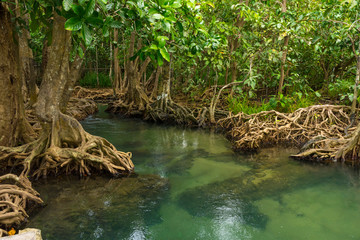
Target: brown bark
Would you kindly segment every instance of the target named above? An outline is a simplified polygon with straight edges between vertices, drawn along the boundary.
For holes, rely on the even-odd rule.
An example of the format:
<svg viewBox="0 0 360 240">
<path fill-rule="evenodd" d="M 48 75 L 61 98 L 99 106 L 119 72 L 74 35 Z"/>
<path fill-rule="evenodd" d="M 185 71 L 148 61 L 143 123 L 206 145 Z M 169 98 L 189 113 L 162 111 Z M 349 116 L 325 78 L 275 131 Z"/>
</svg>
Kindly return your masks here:
<svg viewBox="0 0 360 240">
<path fill-rule="evenodd" d="M 355 114 L 357 102 L 358 92 L 358 88 L 360 77 L 360 54 L 359 56 L 356 50 L 356 47 L 354 39 L 349 35 L 352 45 L 352 49 L 353 53 L 356 58 L 356 77 L 354 87 L 354 92 L 353 97 L 352 106 L 351 110 L 352 118 L 355 119 Z M 358 40 L 358 52 L 360 49 L 360 40 Z M 352 126 L 353 122 L 353 120 L 351 124 Z"/>
<path fill-rule="evenodd" d="M 359 83 L 360 77 L 360 56 L 356 56 L 356 61 L 357 59 L 356 66 L 356 76 L 354 89 L 353 102 L 352 100 L 351 114 L 355 114 L 357 104 L 358 90 Z M 360 43 L 359 46 L 360 48 Z"/>
<path fill-rule="evenodd" d="M 114 49 L 114 86 L 115 88 L 120 90 L 121 92 L 122 90 L 121 75 L 120 71 L 119 56 L 119 50 L 118 45 L 116 45 Z M 118 42 L 119 38 L 118 37 L 118 29 L 114 29 L 114 40 L 117 44 Z"/>
<path fill-rule="evenodd" d="M 1 97 L 0 106 L 0 145 L 5 146 L 14 146 L 31 140 L 31 134 L 33 134 L 32 130 L 25 118 L 25 114 L 23 100 L 21 93 L 22 80 L 20 76 L 19 55 L 18 46 L 14 43 L 13 39 L 18 37 L 12 30 L 13 28 L 11 21 L 11 16 L 5 3 L 0 3 L 0 73 L 0 99 Z"/>
<path fill-rule="evenodd" d="M 170 91 L 171 85 L 171 59 L 170 57 L 170 62 L 165 61 L 163 68 L 163 73 L 164 75 L 162 85 L 162 89 L 161 93 L 160 98 L 158 101 L 157 107 L 163 110 L 166 110 L 168 106 L 168 104 L 172 102 L 171 93 L 171 89 Z"/>
<path fill-rule="evenodd" d="M 284 38 L 284 44 L 282 50 L 281 66 L 280 73 L 280 77 L 278 91 L 278 95 L 282 94 L 283 84 L 284 86 L 285 72 L 285 67 L 287 54 L 288 50 L 289 37 L 287 34 Z M 282 5 L 281 3 L 282 11 L 284 14 L 287 10 L 287 1 L 285 0 L 283 0 Z"/>
<path fill-rule="evenodd" d="M 152 99 L 156 98 L 158 90 L 158 85 L 160 76 L 162 71 L 162 67 L 157 67 L 154 83 L 153 89 L 151 95 L 150 99 Z"/>
<path fill-rule="evenodd" d="M 130 153 L 124 153 L 117 151 L 113 145 L 104 139 L 99 137 L 93 136 L 84 131 L 80 123 L 75 119 L 61 112 L 66 105 L 70 88 L 74 81 L 75 76 L 70 76 L 74 72 L 79 72 L 82 60 L 78 58 L 70 65 L 69 58 L 71 43 L 71 32 L 64 30 L 65 19 L 54 12 L 53 33 L 53 40 L 52 44 L 49 48 L 47 65 L 45 69 L 35 110 L 38 118 L 42 126 L 42 131 L 39 137 L 36 141 L 14 148 L 0 147 L 0 159 L 7 160 L 9 164 L 16 165 L 22 164 L 24 168 L 21 176 L 27 176 L 31 172 L 36 176 L 46 175 L 51 172 L 54 173 L 61 171 L 68 173 L 76 171 L 81 175 L 89 175 L 92 169 L 100 170 L 104 169 L 113 174 L 118 174 L 124 171 L 132 171 L 133 167 Z"/>
<path fill-rule="evenodd" d="M 127 58 L 126 70 L 128 82 L 128 87 L 127 92 L 125 96 L 130 105 L 134 105 L 140 110 L 144 110 L 146 105 L 150 102 L 141 84 L 141 79 L 147 67 L 150 62 L 150 58 L 148 58 L 141 64 L 139 64 L 140 61 L 138 56 L 134 61 L 129 59 L 134 55 L 135 49 L 135 42 L 136 32 L 134 31 L 131 35 L 129 52 Z M 138 49 L 141 44 L 139 40 L 138 45 Z"/>
</svg>

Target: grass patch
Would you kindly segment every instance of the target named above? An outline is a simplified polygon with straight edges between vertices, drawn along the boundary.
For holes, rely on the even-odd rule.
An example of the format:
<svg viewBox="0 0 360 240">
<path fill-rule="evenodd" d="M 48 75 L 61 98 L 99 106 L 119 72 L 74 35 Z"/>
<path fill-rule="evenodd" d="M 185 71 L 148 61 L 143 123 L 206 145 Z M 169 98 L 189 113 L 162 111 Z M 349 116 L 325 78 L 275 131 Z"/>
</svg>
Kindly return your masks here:
<svg viewBox="0 0 360 240">
<path fill-rule="evenodd" d="M 281 112 L 287 113 L 289 112 L 293 112 L 299 108 L 304 108 L 315 104 L 310 98 L 294 96 L 292 97 L 282 95 L 278 97 L 274 95 L 269 101 L 261 100 L 261 102 L 257 101 L 250 101 L 247 97 L 243 97 L 229 98 L 229 110 L 236 114 L 240 112 L 247 114 L 251 114 L 258 113 L 264 111 L 275 110 Z"/>
</svg>

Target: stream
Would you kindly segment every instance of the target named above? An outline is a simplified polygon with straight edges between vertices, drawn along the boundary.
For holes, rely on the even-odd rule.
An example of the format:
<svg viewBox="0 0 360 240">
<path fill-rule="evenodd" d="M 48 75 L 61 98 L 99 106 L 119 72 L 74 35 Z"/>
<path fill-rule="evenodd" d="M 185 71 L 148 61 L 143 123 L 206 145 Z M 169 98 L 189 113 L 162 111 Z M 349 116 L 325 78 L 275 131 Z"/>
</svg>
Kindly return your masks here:
<svg viewBox="0 0 360 240">
<path fill-rule="evenodd" d="M 122 179 L 111 179 L 100 176 L 83 178 L 64 176 L 39 180 L 33 184 L 47 205 L 31 218 L 26 227 L 34 227 L 42 230 L 42 235 L 44 240 L 97 239 L 111 240 L 118 239 L 139 239 L 170 240 L 215 239 L 223 240 L 242 239 L 272 239 L 276 240 L 303 239 L 360 239 L 360 188 L 359 173 L 345 166 L 322 166 L 294 161 L 288 157 L 297 149 L 272 148 L 264 149 L 255 154 L 241 154 L 233 152 L 230 144 L 223 135 L 204 130 L 185 129 L 180 127 L 153 124 L 134 119 L 123 119 L 118 116 L 104 112 L 104 106 L 100 106 L 100 111 L 81 122 L 85 129 L 92 134 L 105 137 L 121 151 L 132 152 L 136 174 Z"/>
</svg>

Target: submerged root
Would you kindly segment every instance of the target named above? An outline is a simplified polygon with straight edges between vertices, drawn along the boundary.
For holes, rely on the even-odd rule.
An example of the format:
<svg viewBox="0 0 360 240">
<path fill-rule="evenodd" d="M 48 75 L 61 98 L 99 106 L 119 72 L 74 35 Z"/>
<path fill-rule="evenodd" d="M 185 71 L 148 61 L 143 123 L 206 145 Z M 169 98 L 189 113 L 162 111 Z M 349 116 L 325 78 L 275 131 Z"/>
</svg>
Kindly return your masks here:
<svg viewBox="0 0 360 240">
<path fill-rule="evenodd" d="M 345 129 L 350 123 L 350 108 L 345 106 L 325 105 L 317 105 L 306 108 L 301 108 L 292 113 L 282 113 L 275 111 L 266 111 L 255 114 L 248 115 L 241 113 L 235 116 L 229 116 L 217 122 L 222 127 L 229 130 L 229 135 L 232 140 L 234 148 L 240 150 L 255 150 L 262 146 L 283 143 L 295 144 L 300 146 L 314 137 L 321 136 L 321 138 L 332 138 L 341 139 L 345 134 Z M 354 131 L 352 127 L 349 132 Z"/>
<path fill-rule="evenodd" d="M 39 193 L 32 188 L 31 183 L 26 177 L 22 176 L 19 177 L 13 174 L 7 174 L 0 177 L 0 223 L 1 227 L 0 236 L 4 233 L 8 233 L 4 230 L 10 226 L 19 224 L 26 220 L 29 217 L 25 210 L 30 201 L 32 202 L 40 204 L 44 202 L 39 198 Z"/>
<path fill-rule="evenodd" d="M 131 153 L 126 153 L 119 151 L 109 142 L 103 138 L 89 134 L 82 128 L 81 124 L 71 117 L 60 113 L 59 118 L 53 121 L 53 124 L 49 130 L 44 129 L 38 140 L 18 147 L 0 147 L 0 161 L 6 165 L 15 167 L 20 165 L 24 165 L 23 176 L 30 174 L 36 177 L 45 176 L 51 173 L 56 174 L 63 172 L 67 174 L 72 173 L 77 173 L 81 176 L 90 175 L 93 170 L 100 171 L 106 171 L 113 175 L 117 175 L 126 172 L 131 172 L 134 166 L 131 160 Z"/>
</svg>

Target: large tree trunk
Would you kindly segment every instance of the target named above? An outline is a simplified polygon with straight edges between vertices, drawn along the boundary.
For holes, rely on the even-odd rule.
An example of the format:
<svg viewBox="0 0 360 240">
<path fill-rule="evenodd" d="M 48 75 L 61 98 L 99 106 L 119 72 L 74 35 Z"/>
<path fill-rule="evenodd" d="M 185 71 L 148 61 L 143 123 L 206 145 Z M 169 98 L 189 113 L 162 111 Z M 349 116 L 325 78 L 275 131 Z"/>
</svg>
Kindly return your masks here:
<svg viewBox="0 0 360 240">
<path fill-rule="evenodd" d="M 0 145 L 5 146 L 14 146 L 20 143 L 25 143 L 31 140 L 32 130 L 25 118 L 25 114 L 23 100 L 21 93 L 22 80 L 20 74 L 18 50 L 18 46 L 12 40 L 17 37 L 12 30 L 11 16 L 4 3 L 0 3 L 0 73 Z"/>
<path fill-rule="evenodd" d="M 69 92 L 79 71 L 82 60 L 78 58 L 70 65 L 69 58 L 71 43 L 71 32 L 64 30 L 65 18 L 58 16 L 55 12 L 53 26 L 53 42 L 49 47 L 47 64 L 44 72 L 37 103 L 35 108 L 36 114 L 42 126 L 42 132 L 37 140 L 28 144 L 15 148 L 0 148 L 1 153 L 0 158 L 7 159 L 15 165 L 20 161 L 24 165 L 23 175 L 27 176 L 31 172 L 37 176 L 46 175 L 51 172 L 56 174 L 59 171 L 68 173 L 73 172 L 77 172 L 81 175 L 89 175 L 93 169 L 100 170 L 104 169 L 112 174 L 118 174 L 125 171 L 128 172 L 133 170 L 133 165 L 130 159 L 132 154 L 117 151 L 113 145 L 104 139 L 99 137 L 93 136 L 86 132 L 77 120 L 63 113 L 69 98 Z"/>
<path fill-rule="evenodd" d="M 25 101 L 29 98 L 29 105 L 32 106 L 36 101 L 37 96 L 36 89 L 36 81 L 35 76 L 33 54 L 31 49 L 28 44 L 29 38 L 30 40 L 30 35 L 29 31 L 25 28 L 23 28 L 20 35 L 18 39 L 19 51 L 20 76 L 22 80 L 22 94 Z M 29 13 L 22 15 L 21 11 L 21 7 L 19 5 L 18 0 L 16 0 L 16 17 L 21 18 L 28 26 L 29 22 Z"/>
<path fill-rule="evenodd" d="M 124 99 L 121 99 L 117 102 L 112 103 L 106 110 L 116 112 L 120 111 L 128 115 L 137 115 L 141 114 L 146 108 L 150 102 L 150 100 L 145 91 L 143 84 L 141 83 L 141 79 L 145 72 L 150 61 L 151 61 L 149 57 L 145 59 L 145 61 L 140 64 L 140 58 L 138 57 L 134 60 L 130 59 L 133 57 L 135 50 L 135 41 L 136 33 L 134 30 L 131 35 L 130 42 L 129 50 L 125 60 L 125 72 L 127 85 L 125 94 Z M 141 40 L 138 43 L 138 50 L 141 46 Z"/>
</svg>

